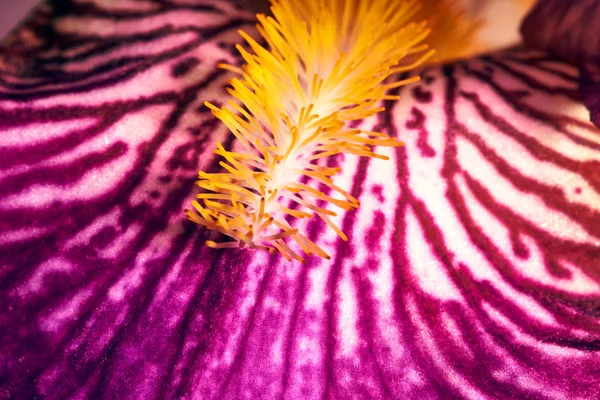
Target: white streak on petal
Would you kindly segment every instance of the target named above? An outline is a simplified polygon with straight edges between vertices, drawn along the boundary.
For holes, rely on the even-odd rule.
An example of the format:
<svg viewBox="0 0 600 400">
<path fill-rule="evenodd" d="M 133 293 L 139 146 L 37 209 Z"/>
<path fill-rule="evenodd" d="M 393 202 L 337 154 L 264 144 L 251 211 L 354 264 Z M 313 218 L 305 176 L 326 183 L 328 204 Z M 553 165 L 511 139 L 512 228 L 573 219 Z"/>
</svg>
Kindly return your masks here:
<svg viewBox="0 0 600 400">
<path fill-rule="evenodd" d="M 429 294 L 443 300 L 454 300 L 461 301 L 462 297 L 459 292 L 451 281 L 445 269 L 445 266 L 435 257 L 432 247 L 423 234 L 422 228 L 419 223 L 413 211 L 406 212 L 406 229 L 407 243 L 406 252 L 411 262 L 412 269 L 414 278 L 422 289 Z"/>
<path fill-rule="evenodd" d="M 31 275 L 29 278 L 21 287 L 17 288 L 17 292 L 19 296 L 27 296 L 43 289 L 45 279 L 49 276 L 55 276 L 62 275 L 66 277 L 69 276 L 69 272 L 72 270 L 73 266 L 67 259 L 57 257 L 48 260 L 40 264 Z"/>
</svg>

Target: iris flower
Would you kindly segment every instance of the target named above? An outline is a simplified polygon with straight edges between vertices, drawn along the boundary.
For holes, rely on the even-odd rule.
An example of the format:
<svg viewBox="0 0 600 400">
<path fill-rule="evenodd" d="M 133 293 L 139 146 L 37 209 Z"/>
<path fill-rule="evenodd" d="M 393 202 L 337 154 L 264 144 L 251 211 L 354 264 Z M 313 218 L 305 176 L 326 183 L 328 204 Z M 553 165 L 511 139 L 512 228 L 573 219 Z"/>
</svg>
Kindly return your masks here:
<svg viewBox="0 0 600 400">
<path fill-rule="evenodd" d="M 184 213 L 197 194 L 197 171 L 223 173 L 215 148 L 236 149 L 241 144 L 203 102 L 222 107 L 231 99 L 225 89 L 240 70 L 217 68 L 222 63 L 240 67 L 245 63 L 234 46 L 241 42 L 238 28 L 258 39 L 255 14 L 239 4 L 215 0 L 68 0 L 45 2 L 1 43 L 0 65 L 0 398 L 269 399 L 600 399 L 600 130 L 599 32 L 600 0 L 539 0 L 521 26 L 525 45 L 473 55 L 476 50 L 487 49 L 480 20 L 459 12 L 454 20 L 442 1 L 422 1 L 437 56 L 418 68 L 390 77 L 389 84 L 418 75 L 421 81 L 393 88 L 383 111 L 352 125 L 403 141 L 404 146 L 375 148 L 389 160 L 348 155 L 327 158 L 325 166 L 338 169 L 334 183 L 360 202 L 360 207 L 330 217 L 349 239 L 343 242 L 324 220 L 314 218 L 298 228 L 331 258 L 311 256 L 304 264 L 275 253 L 243 248 L 214 249 L 203 245 L 216 234 L 189 221 Z"/>
</svg>

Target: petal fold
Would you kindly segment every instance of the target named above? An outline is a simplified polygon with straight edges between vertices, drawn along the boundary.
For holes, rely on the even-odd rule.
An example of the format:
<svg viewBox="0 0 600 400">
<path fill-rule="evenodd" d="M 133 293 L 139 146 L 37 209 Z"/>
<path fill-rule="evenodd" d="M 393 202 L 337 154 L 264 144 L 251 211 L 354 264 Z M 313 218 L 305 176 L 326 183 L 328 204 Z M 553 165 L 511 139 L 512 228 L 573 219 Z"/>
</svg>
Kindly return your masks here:
<svg viewBox="0 0 600 400">
<path fill-rule="evenodd" d="M 521 31 L 525 42 L 530 47 L 544 50 L 574 65 L 600 59 L 600 26 L 598 22 L 600 18 L 600 0 L 540 0 L 522 23 Z"/>
<path fill-rule="evenodd" d="M 580 84 L 580 92 L 584 103 L 590 112 L 590 119 L 596 126 L 600 126 L 600 75 L 598 67 L 600 63 L 600 1 L 596 0 L 540 0 L 524 21 L 521 28 L 524 41 L 527 46 L 545 51 L 570 63 L 581 67 Z"/>
<path fill-rule="evenodd" d="M 251 30 L 255 17 L 219 0 L 61 0 L 45 4 L 0 52 L 0 398 L 21 399 L 409 399 L 600 399 L 600 131 L 589 123 L 577 91 L 578 69 L 532 50 L 514 49 L 414 72 L 424 77 L 417 85 L 395 88 L 379 117 L 357 122 L 356 129 L 385 131 L 403 141 L 406 146 L 382 149 L 390 160 L 336 156 L 327 167 L 340 168 L 339 185 L 362 204 L 358 210 L 331 217 L 349 236 L 345 243 L 319 219 L 306 226 L 306 236 L 325 248 L 332 260 L 312 258 L 304 265 L 287 261 L 282 256 L 236 249 L 216 250 L 203 246 L 207 233 L 184 218 L 183 210 L 195 195 L 196 170 L 221 172 L 214 150 L 217 141 L 231 149 L 233 137 L 201 104 L 225 102 L 225 87 L 234 74 L 217 69 L 218 63 L 242 64 L 233 47 L 240 41 L 237 29 Z"/>
</svg>

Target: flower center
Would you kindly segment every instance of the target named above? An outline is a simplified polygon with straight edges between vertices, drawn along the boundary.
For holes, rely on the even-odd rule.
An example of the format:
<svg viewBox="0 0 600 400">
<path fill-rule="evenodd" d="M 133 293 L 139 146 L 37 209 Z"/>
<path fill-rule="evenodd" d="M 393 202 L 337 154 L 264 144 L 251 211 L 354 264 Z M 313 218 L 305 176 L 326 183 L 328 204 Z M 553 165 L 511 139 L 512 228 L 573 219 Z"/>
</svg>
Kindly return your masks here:
<svg viewBox="0 0 600 400">
<path fill-rule="evenodd" d="M 253 53 L 237 46 L 246 63 L 242 69 L 227 65 L 221 66 L 242 75 L 231 80 L 228 92 L 236 99 L 220 108 L 206 102 L 216 117 L 223 121 L 244 147 L 244 153 L 227 152 L 219 143 L 215 153 L 225 158 L 221 164 L 228 172 L 217 174 L 199 173 L 198 185 L 205 190 L 193 204 L 195 211 L 187 211 L 188 217 L 193 221 L 231 237 L 234 241 L 218 243 L 208 240 L 209 247 L 248 247 L 282 252 L 287 258 L 304 259 L 288 245 L 289 239 L 305 253 L 329 257 L 319 246 L 300 233 L 290 222 L 296 218 L 320 218 L 346 241 L 346 236 L 330 219 L 338 214 L 329 208 L 348 210 L 358 207 L 358 201 L 332 181 L 340 169 L 322 166 L 322 159 L 341 153 L 386 159 L 372 150 L 377 146 L 400 146 L 400 142 L 381 133 L 350 128 L 348 122 L 370 117 L 383 110 L 379 102 L 398 98 L 387 94 L 390 89 L 416 81 L 416 77 L 385 84 L 391 75 L 413 69 L 429 59 L 433 53 L 424 42 L 430 31 L 419 18 L 431 7 L 430 2 L 373 0 L 308 0 L 303 2 L 273 0 L 272 16 L 258 15 L 258 30 L 267 45 L 266 49 L 245 33 L 240 31 Z M 315 185 L 325 185 L 325 192 L 316 189 Z"/>
</svg>

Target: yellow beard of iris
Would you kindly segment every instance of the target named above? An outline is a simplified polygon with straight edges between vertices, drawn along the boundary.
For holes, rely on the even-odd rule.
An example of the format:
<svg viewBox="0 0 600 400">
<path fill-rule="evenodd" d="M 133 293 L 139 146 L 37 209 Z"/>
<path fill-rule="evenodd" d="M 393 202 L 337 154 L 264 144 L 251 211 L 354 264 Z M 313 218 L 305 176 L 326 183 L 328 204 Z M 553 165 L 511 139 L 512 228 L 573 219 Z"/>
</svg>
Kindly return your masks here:
<svg viewBox="0 0 600 400">
<path fill-rule="evenodd" d="M 234 98 L 221 108 L 206 103 L 216 117 L 223 121 L 243 146 L 244 152 L 230 152 L 218 144 L 215 153 L 223 157 L 224 172 L 211 174 L 200 172 L 197 184 L 204 190 L 193 203 L 194 210 L 187 210 L 188 219 L 235 240 L 218 243 L 208 240 L 206 245 L 216 248 L 247 247 L 281 252 L 285 257 L 303 261 L 302 257 L 288 245 L 290 239 L 306 254 L 330 258 L 323 250 L 287 222 L 286 218 L 320 218 L 345 241 L 347 236 L 331 221 L 336 212 L 316 205 L 323 201 L 344 210 L 350 210 L 360 206 L 357 200 L 331 180 L 340 169 L 318 165 L 320 159 L 340 153 L 387 159 L 373 151 L 374 146 L 400 146 L 400 142 L 381 133 L 349 128 L 348 122 L 369 117 L 384 109 L 378 104 L 383 100 L 398 98 L 387 94 L 390 89 L 416 81 L 418 77 L 387 83 L 383 82 L 391 75 L 413 69 L 432 57 L 433 52 L 425 42 L 430 32 L 423 20 L 430 19 L 438 29 L 454 32 L 464 44 L 475 29 L 476 22 L 460 26 L 462 12 L 454 6 L 455 1 L 308 0 L 301 2 L 290 0 L 273 0 L 272 17 L 258 14 L 258 30 L 268 47 L 263 47 L 243 32 L 240 32 L 251 48 L 252 53 L 237 45 L 246 63 L 242 68 L 220 65 L 241 75 L 231 80 L 228 91 Z M 303 182 L 304 177 L 330 188 L 330 196 Z M 439 31 L 433 37 L 435 43 L 443 32 Z M 294 202 L 298 208 L 288 208 Z"/>
</svg>

